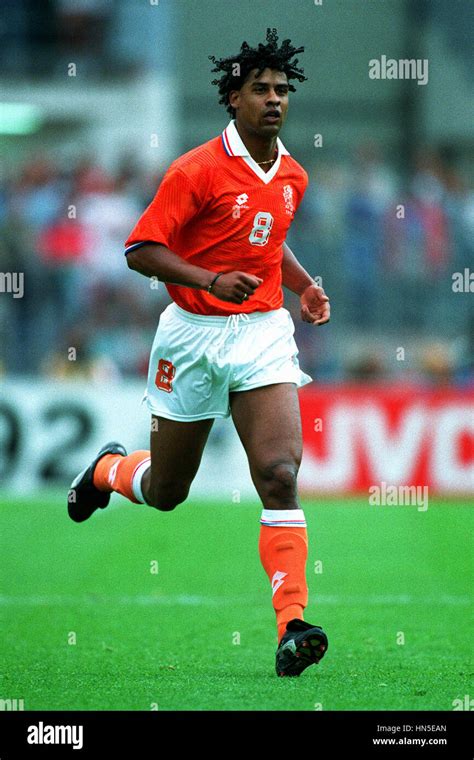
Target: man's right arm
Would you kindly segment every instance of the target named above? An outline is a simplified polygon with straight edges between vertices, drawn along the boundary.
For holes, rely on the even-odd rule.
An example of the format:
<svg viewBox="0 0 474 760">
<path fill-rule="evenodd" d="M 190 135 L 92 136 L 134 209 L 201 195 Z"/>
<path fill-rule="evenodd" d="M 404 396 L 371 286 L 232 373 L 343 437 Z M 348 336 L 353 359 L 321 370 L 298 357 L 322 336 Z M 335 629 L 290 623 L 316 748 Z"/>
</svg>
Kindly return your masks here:
<svg viewBox="0 0 474 760">
<path fill-rule="evenodd" d="M 147 243 L 131 251 L 126 255 L 128 267 L 148 277 L 154 277 L 163 282 L 207 291 L 218 272 L 205 269 L 191 264 L 161 244 Z M 253 275 L 235 271 L 222 274 L 214 284 L 210 292 L 216 297 L 222 300 L 241 304 L 246 293 L 250 297 L 261 283 L 261 279 Z"/>
<path fill-rule="evenodd" d="M 200 289 L 207 289 L 217 273 L 190 264 L 161 244 L 148 243 L 126 254 L 127 263 L 130 268 L 148 277 L 155 276 L 159 281 Z"/>
</svg>

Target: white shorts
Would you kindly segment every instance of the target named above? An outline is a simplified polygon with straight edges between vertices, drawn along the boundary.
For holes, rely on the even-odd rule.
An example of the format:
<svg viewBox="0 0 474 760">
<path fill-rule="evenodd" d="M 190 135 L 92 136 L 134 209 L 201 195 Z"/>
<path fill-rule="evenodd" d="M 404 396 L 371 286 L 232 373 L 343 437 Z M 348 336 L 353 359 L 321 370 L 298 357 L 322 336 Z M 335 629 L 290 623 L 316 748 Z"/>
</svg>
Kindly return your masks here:
<svg viewBox="0 0 474 760">
<path fill-rule="evenodd" d="M 228 317 L 191 314 L 172 302 L 162 313 L 151 351 L 147 387 L 144 400 L 152 414 L 179 421 L 190 421 L 209 418 L 225 418 L 230 416 L 229 392 L 243 391 L 278 383 L 293 383 L 299 388 L 313 380 L 299 368 L 298 351 L 294 338 L 294 325 L 290 313 L 283 308 L 274 311 L 232 315 Z"/>
</svg>

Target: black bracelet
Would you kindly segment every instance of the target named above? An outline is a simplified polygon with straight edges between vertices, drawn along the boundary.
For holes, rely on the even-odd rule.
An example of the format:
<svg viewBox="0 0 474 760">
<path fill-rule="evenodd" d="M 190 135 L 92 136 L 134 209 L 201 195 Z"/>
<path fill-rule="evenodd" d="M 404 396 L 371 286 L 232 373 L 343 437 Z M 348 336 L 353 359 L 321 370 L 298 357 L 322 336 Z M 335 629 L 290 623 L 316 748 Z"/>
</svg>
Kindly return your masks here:
<svg viewBox="0 0 474 760">
<path fill-rule="evenodd" d="M 207 292 L 210 293 L 213 286 L 219 277 L 225 273 L 223 272 L 219 272 L 214 278 L 210 284 L 207 288 Z"/>
</svg>

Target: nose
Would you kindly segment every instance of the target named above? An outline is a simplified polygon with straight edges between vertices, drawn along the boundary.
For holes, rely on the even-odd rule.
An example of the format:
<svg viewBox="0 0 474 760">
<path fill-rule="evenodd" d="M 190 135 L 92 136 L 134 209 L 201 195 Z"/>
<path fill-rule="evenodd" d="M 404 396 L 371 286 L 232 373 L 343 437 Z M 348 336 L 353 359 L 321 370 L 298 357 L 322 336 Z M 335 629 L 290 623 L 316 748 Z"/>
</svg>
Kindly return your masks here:
<svg viewBox="0 0 474 760">
<path fill-rule="evenodd" d="M 275 90 L 271 90 L 267 99 L 267 104 L 274 105 L 279 105 L 280 103 L 280 99 Z"/>
</svg>

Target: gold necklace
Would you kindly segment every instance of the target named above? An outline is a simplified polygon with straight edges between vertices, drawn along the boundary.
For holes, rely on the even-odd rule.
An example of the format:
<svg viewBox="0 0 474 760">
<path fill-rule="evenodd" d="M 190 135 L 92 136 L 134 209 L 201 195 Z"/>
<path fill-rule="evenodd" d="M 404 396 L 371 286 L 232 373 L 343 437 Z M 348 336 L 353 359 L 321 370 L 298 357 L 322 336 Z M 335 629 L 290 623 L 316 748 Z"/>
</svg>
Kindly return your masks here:
<svg viewBox="0 0 474 760">
<path fill-rule="evenodd" d="M 277 148 L 275 151 L 275 158 L 274 158 L 270 160 L 259 162 L 257 162 L 258 165 L 262 165 L 272 163 L 276 161 L 277 157 Z"/>
</svg>

